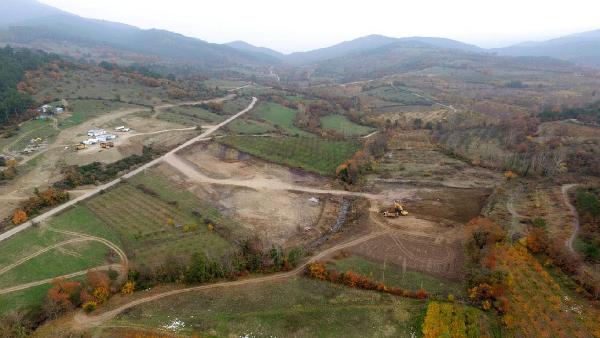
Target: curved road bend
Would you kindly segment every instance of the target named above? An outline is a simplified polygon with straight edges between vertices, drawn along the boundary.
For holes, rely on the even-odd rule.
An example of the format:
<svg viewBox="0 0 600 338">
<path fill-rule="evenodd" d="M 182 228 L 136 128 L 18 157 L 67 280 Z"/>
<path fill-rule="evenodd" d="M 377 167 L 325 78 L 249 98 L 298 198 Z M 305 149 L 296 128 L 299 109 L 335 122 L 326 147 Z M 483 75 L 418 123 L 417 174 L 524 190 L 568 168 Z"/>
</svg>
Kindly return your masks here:
<svg viewBox="0 0 600 338">
<path fill-rule="evenodd" d="M 173 149 L 164 155 L 112 181 L 97 187 L 89 192 L 65 203 L 43 214 L 36 217 L 31 220 L 5 232 L 0 235 L 0 241 L 5 240 L 29 228 L 34 224 L 40 223 L 74 205 L 118 184 L 124 179 L 130 178 L 143 171 L 161 162 L 167 157 L 201 140 L 206 138 L 224 126 L 228 124 L 242 115 L 253 109 L 258 99 L 254 96 L 249 106 L 221 123 L 210 128 L 198 136 Z M 164 105 L 159 108 L 167 107 L 170 105 Z"/>
</svg>

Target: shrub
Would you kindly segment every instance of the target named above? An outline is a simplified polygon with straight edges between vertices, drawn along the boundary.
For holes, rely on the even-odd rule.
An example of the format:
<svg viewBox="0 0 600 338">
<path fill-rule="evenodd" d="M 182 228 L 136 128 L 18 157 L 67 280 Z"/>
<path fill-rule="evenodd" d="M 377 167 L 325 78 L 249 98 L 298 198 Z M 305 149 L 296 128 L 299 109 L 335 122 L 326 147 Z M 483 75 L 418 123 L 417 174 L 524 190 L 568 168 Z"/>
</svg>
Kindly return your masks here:
<svg viewBox="0 0 600 338">
<path fill-rule="evenodd" d="M 85 302 L 82 307 L 83 309 L 86 313 L 90 313 L 96 310 L 97 306 L 97 303 L 94 301 L 87 301 L 89 302 Z"/>
<path fill-rule="evenodd" d="M 17 209 L 13 214 L 12 218 L 12 222 L 14 225 L 18 225 L 23 223 L 27 221 L 28 220 L 28 216 L 26 212 L 20 209 Z"/>
</svg>

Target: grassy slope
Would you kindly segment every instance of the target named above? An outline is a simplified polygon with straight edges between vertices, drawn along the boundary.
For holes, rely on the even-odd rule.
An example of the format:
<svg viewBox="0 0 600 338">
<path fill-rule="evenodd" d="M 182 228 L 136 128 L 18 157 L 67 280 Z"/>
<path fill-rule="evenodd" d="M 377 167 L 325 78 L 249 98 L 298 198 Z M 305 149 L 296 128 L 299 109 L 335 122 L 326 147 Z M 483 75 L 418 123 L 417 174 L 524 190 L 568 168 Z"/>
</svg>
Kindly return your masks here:
<svg viewBox="0 0 600 338">
<path fill-rule="evenodd" d="M 31 139 L 40 138 L 51 143 L 56 136 L 58 135 L 60 131 L 54 128 L 52 120 L 31 120 L 20 124 L 18 134 L 8 138 L 0 138 L 0 150 L 8 145 L 8 150 L 13 151 L 18 151 L 23 149 L 29 143 Z"/>
<path fill-rule="evenodd" d="M 234 136 L 220 139 L 219 142 L 233 147 L 239 150 L 270 161 L 328 176 L 334 175 L 337 167 L 342 163 L 348 159 L 359 149 L 358 145 L 352 143 L 341 141 L 331 141 L 314 138 L 298 138 L 294 137 L 286 138 L 275 138 Z"/>
<path fill-rule="evenodd" d="M 178 319 L 185 323 L 182 333 L 195 333 L 205 337 L 249 336 L 256 337 L 371 337 L 375 336 L 410 337 L 411 332 L 419 336 L 426 303 L 372 292 L 353 289 L 325 282 L 300 278 L 290 280 L 214 291 L 191 293 L 184 296 L 167 298 L 135 308 L 118 317 L 112 324 L 121 325 L 140 325 L 152 328 L 162 327 Z"/>
<path fill-rule="evenodd" d="M 74 100 L 69 102 L 70 104 L 70 116 L 60 120 L 59 125 L 60 129 L 66 129 L 75 126 L 84 122 L 87 120 L 109 112 L 122 109 L 138 107 L 138 106 L 118 102 L 101 100 Z M 140 107 L 141 110 L 146 108 Z"/>
<path fill-rule="evenodd" d="M 328 115 L 320 119 L 321 125 L 323 129 L 332 130 L 342 134 L 346 136 L 361 136 L 366 135 L 373 131 L 373 128 L 357 124 L 349 120 L 346 116 L 340 115 Z"/>
<path fill-rule="evenodd" d="M 173 107 L 160 112 L 158 118 L 166 121 L 186 125 L 195 126 L 204 124 L 217 123 L 222 122 L 227 117 L 221 115 L 215 114 L 199 107 L 181 106 L 183 107 Z"/>
</svg>

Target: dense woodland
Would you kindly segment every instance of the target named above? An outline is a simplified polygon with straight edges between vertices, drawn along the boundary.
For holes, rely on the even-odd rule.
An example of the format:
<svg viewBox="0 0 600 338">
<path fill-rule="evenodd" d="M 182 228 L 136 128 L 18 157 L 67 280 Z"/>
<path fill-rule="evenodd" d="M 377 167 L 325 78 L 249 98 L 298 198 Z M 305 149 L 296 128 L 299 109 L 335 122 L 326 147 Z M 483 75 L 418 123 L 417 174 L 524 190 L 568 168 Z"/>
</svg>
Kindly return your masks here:
<svg viewBox="0 0 600 338">
<path fill-rule="evenodd" d="M 20 119 L 25 112 L 33 106 L 33 100 L 28 94 L 20 92 L 17 88 L 18 83 L 23 79 L 26 71 L 34 70 L 46 63 L 58 59 L 57 55 L 48 54 L 41 51 L 34 51 L 27 49 L 15 49 L 8 46 L 0 50 L 0 127 L 13 119 Z"/>
</svg>

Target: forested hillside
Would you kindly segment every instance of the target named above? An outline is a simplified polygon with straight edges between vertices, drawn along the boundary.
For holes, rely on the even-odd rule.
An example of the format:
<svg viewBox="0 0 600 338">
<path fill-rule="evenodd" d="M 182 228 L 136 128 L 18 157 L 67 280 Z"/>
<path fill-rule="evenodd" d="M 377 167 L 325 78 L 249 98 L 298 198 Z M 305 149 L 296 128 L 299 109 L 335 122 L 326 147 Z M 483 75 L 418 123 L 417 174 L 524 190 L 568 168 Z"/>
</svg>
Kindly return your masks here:
<svg viewBox="0 0 600 338">
<path fill-rule="evenodd" d="M 8 46 L 0 50 L 0 126 L 2 126 L 12 119 L 18 118 L 25 111 L 32 106 L 33 102 L 32 98 L 28 95 L 17 90 L 17 85 L 23 78 L 26 71 L 36 69 L 45 63 L 57 59 L 57 56 L 38 51 L 34 51 L 26 49 L 14 49 Z"/>
</svg>

